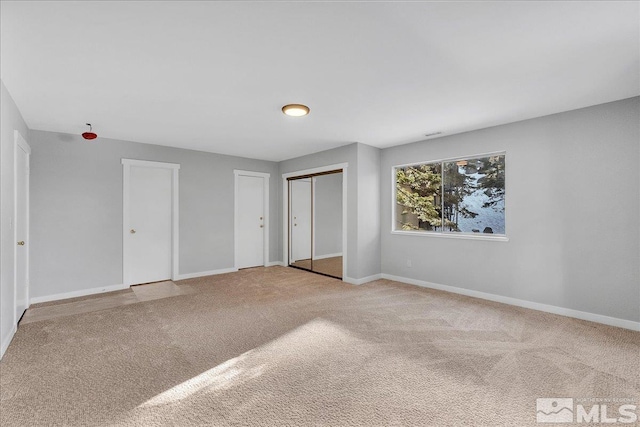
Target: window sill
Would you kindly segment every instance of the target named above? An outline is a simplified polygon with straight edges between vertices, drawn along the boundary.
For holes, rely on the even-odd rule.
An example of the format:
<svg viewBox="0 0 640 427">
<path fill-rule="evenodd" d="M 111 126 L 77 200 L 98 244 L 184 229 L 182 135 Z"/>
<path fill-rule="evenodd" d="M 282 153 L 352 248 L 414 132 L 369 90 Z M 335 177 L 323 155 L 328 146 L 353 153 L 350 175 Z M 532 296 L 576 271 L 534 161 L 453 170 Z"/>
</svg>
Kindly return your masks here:
<svg viewBox="0 0 640 427">
<path fill-rule="evenodd" d="M 502 235 L 495 235 L 493 236 L 479 233 L 475 234 L 458 234 L 452 233 L 430 232 L 402 231 L 391 230 L 391 234 L 400 235 L 418 236 L 422 236 L 440 238 L 460 239 L 469 240 L 481 240 L 490 241 L 509 242 L 509 237 Z"/>
</svg>

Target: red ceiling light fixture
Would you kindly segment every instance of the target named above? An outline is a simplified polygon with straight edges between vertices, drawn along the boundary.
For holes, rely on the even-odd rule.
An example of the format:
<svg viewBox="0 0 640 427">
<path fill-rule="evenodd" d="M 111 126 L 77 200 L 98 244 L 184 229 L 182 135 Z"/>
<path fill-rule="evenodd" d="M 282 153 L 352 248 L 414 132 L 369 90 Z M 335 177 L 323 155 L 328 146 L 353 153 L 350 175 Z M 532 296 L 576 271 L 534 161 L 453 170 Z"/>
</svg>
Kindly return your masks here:
<svg viewBox="0 0 640 427">
<path fill-rule="evenodd" d="M 90 123 L 86 123 L 86 125 L 90 127 L 89 131 L 87 132 L 82 133 L 82 137 L 87 140 L 92 140 L 97 138 L 97 134 L 93 132 L 92 131 L 92 127 Z"/>
</svg>

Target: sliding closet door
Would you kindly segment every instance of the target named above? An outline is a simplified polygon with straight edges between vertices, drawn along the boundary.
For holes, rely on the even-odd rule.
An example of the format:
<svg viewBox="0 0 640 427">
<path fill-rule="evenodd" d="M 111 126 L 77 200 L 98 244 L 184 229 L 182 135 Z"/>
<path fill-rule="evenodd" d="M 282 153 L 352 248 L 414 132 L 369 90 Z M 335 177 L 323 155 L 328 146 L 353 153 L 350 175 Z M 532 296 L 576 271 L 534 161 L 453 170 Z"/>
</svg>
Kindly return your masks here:
<svg viewBox="0 0 640 427">
<path fill-rule="evenodd" d="M 289 262 L 292 266 L 311 270 L 311 248 L 312 230 L 311 226 L 312 220 L 312 187 L 310 178 L 289 180 L 289 188 L 290 192 L 289 197 L 290 208 L 289 219 L 289 234 L 290 238 L 289 247 L 290 251 Z"/>
<path fill-rule="evenodd" d="M 313 199 L 313 230 L 312 271 L 335 277 L 341 278 L 343 269 L 342 250 L 343 225 L 342 214 L 342 173 L 335 173 L 313 177 Z"/>
</svg>

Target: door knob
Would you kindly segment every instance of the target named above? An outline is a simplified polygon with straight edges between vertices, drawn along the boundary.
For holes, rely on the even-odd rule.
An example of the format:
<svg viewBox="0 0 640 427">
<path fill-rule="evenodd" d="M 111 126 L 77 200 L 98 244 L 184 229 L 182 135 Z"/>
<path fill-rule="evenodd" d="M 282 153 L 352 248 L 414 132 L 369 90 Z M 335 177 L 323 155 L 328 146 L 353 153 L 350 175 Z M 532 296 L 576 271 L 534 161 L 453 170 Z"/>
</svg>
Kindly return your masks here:
<svg viewBox="0 0 640 427">
<path fill-rule="evenodd" d="M 20 241 L 16 243 L 18 244 L 16 245 L 24 246 L 25 244 L 25 242 L 24 241 Z"/>
<path fill-rule="evenodd" d="M 136 232 L 136 230 L 135 229 L 131 229 L 130 232 L 131 234 L 135 234 Z"/>
</svg>

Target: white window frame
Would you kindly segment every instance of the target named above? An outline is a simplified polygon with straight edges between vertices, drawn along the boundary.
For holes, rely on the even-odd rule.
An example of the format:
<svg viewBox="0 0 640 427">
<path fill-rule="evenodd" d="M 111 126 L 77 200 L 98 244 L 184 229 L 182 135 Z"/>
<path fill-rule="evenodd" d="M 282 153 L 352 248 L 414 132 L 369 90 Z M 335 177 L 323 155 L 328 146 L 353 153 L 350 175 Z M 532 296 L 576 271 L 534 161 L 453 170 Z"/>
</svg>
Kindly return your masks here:
<svg viewBox="0 0 640 427">
<path fill-rule="evenodd" d="M 465 160 L 500 155 L 505 155 L 505 178 L 508 174 L 508 166 L 506 160 L 507 151 L 503 150 L 493 152 L 483 153 L 465 156 L 458 156 L 454 157 L 422 161 L 396 165 L 391 167 L 391 225 L 391 234 L 399 235 L 418 236 L 459 239 L 497 241 L 508 242 L 507 231 L 507 218 L 505 214 L 505 234 L 491 235 L 490 234 L 478 233 L 434 231 L 421 231 L 399 230 L 395 230 L 396 220 L 396 212 L 397 204 L 396 193 L 397 189 L 396 174 L 396 169 L 412 166 L 417 166 L 427 164 L 435 164 L 460 160 Z M 507 180 L 505 179 L 505 195 L 508 193 L 507 188 Z M 506 211 L 506 198 L 505 196 L 505 213 Z"/>
</svg>

